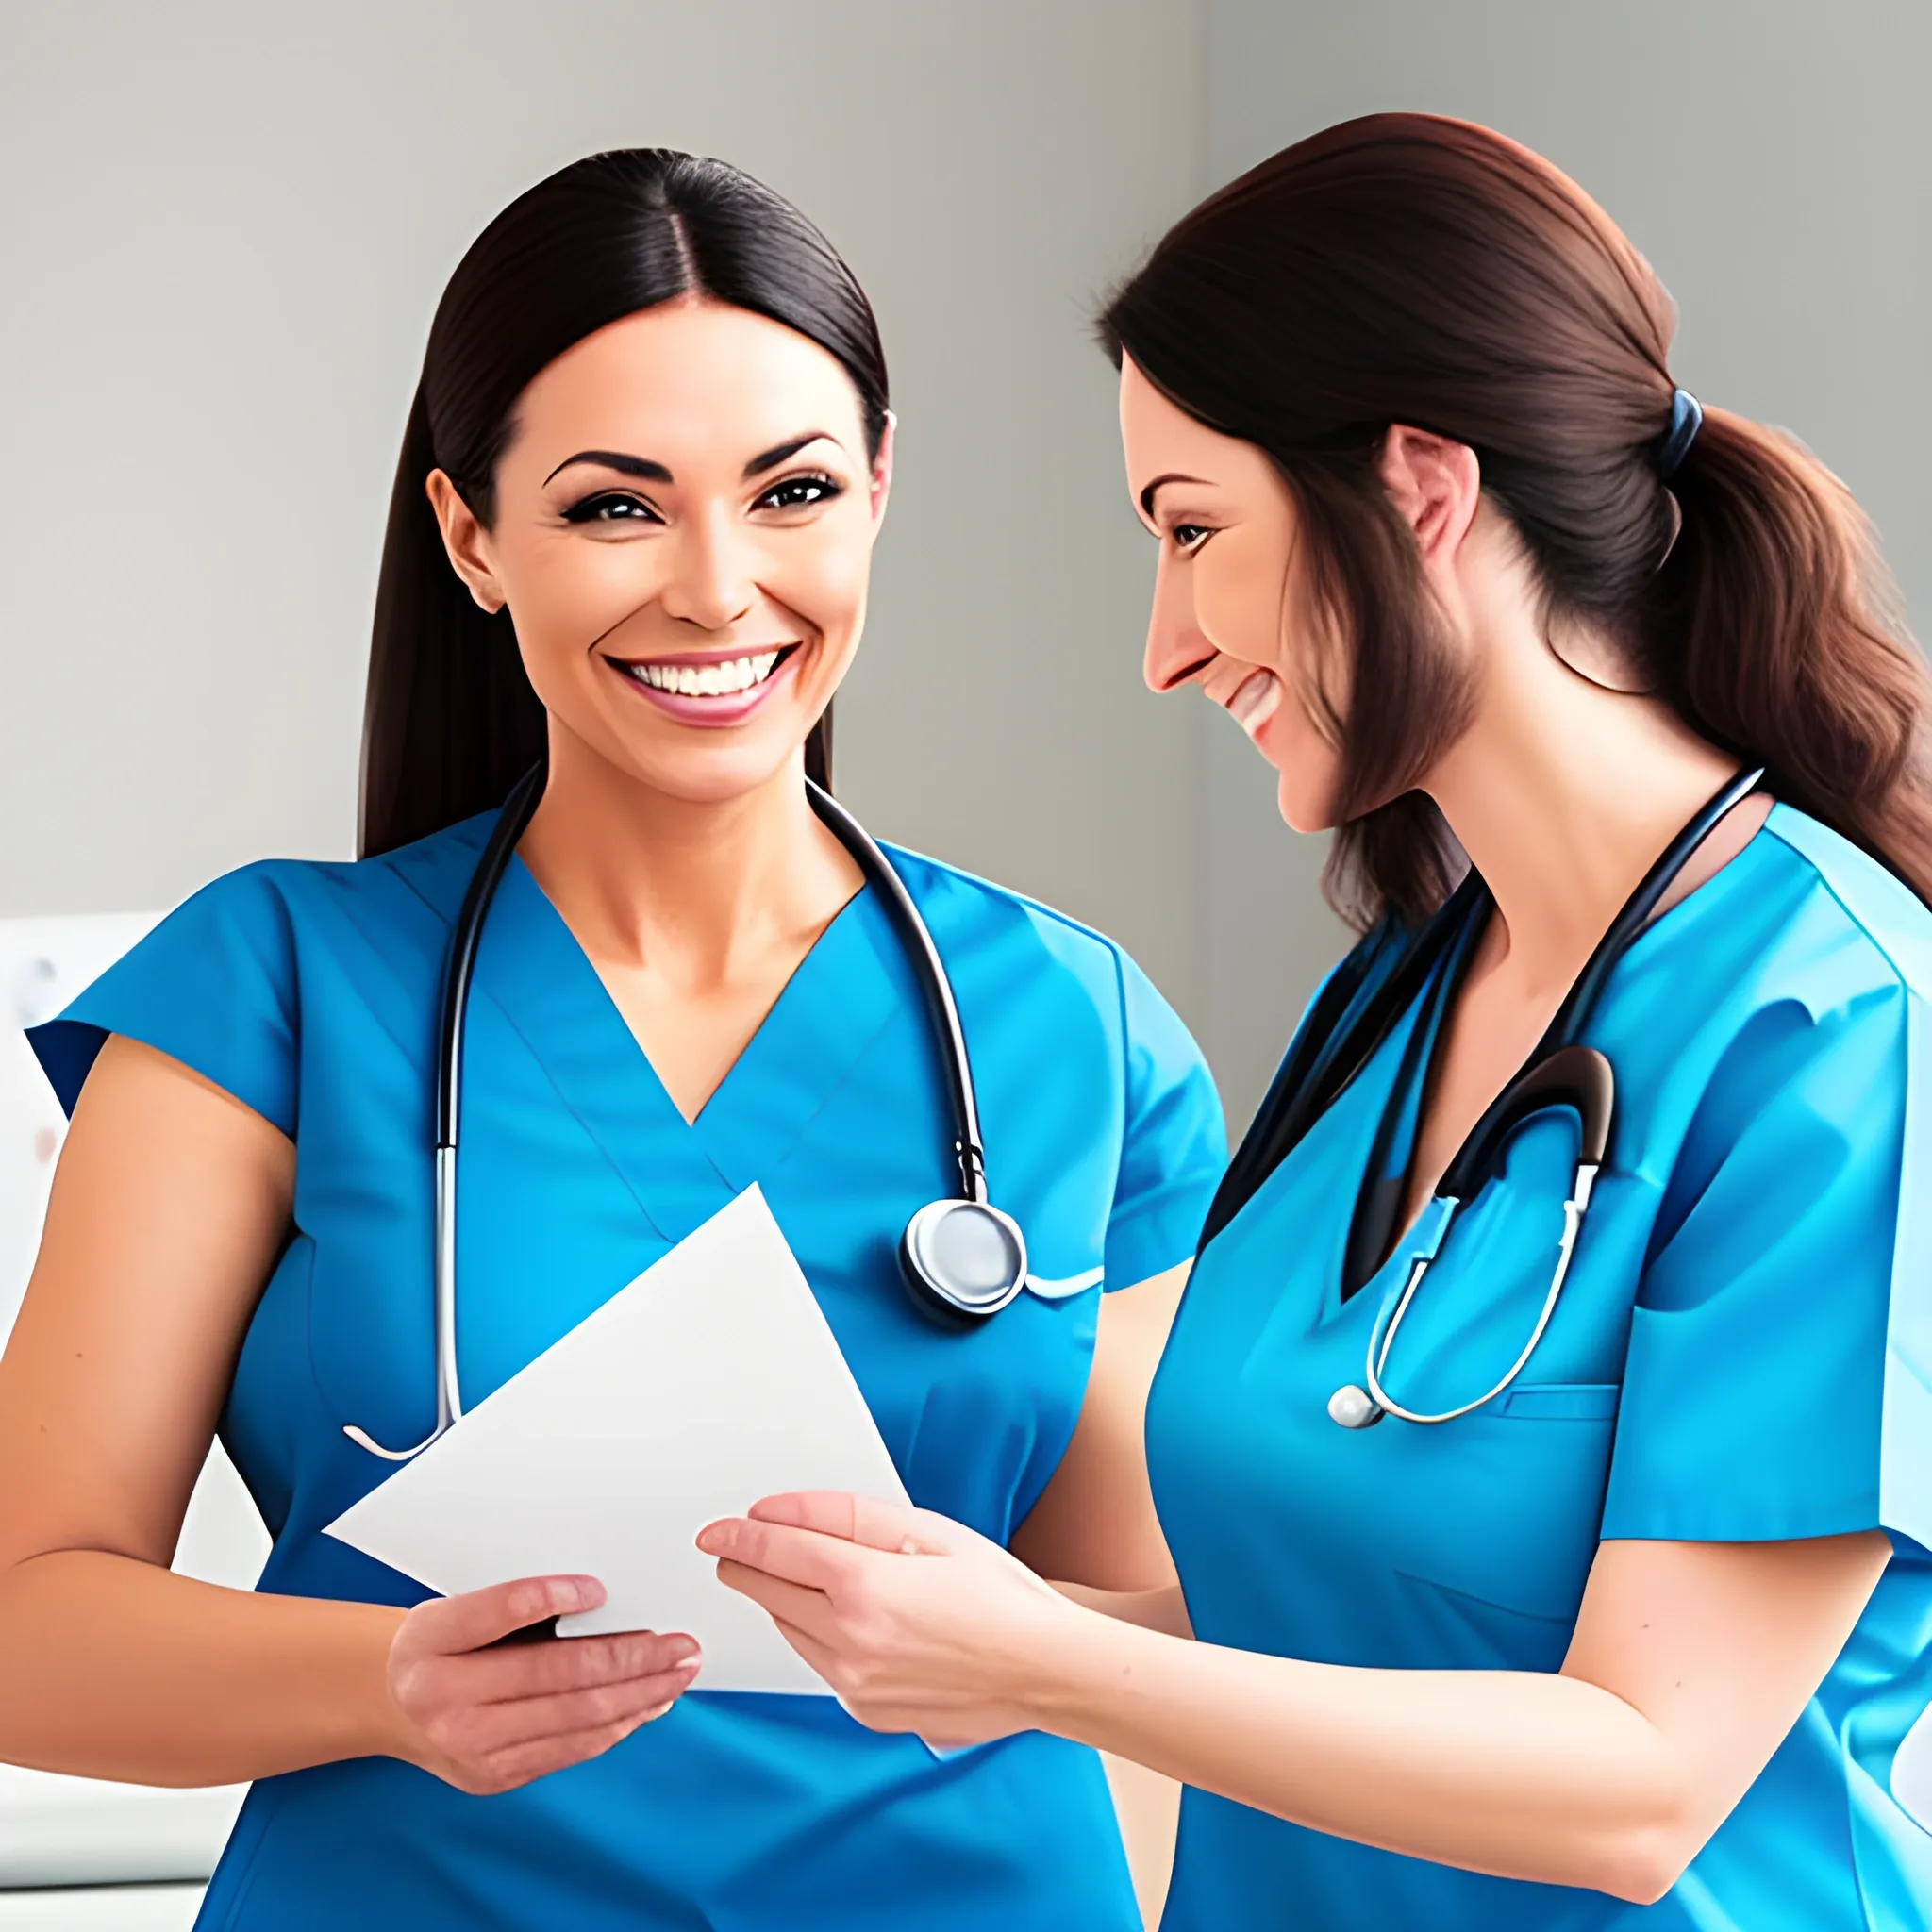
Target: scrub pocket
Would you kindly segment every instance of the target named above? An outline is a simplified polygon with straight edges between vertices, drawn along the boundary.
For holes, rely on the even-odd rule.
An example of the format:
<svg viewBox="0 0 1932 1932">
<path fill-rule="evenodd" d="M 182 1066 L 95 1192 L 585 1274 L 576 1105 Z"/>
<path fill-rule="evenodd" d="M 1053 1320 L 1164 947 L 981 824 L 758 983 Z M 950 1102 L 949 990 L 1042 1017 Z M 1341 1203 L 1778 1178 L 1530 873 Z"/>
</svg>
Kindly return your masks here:
<svg viewBox="0 0 1932 1932">
<path fill-rule="evenodd" d="M 1437 1426 L 1414 1428 L 1417 1491 L 1406 1521 L 1405 1550 L 1395 1565 L 1416 1588 L 1436 1591 L 1428 1621 L 1441 1625 L 1451 1651 L 1496 1668 L 1554 1668 L 1560 1663 L 1598 1545 L 1620 1392 L 1616 1383 L 1517 1384 L 1481 1410 Z"/>
<path fill-rule="evenodd" d="M 1515 1420 L 1591 1422 L 1613 1421 L 1618 1411 L 1622 1385 L 1614 1383 L 1593 1383 L 1526 1385 L 1518 1383 L 1498 1397 L 1492 1407 L 1499 1417 Z"/>
</svg>

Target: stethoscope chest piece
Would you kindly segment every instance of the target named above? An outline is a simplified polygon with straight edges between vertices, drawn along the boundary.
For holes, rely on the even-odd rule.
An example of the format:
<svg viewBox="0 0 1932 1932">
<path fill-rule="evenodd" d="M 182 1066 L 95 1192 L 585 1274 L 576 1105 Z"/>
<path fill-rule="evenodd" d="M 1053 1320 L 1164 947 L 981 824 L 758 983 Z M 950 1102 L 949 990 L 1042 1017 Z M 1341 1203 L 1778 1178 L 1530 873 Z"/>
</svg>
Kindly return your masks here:
<svg viewBox="0 0 1932 1932">
<path fill-rule="evenodd" d="M 1327 1402 L 1327 1413 L 1332 1422 L 1342 1427 L 1355 1430 L 1367 1428 L 1381 1420 L 1385 1411 L 1363 1388 L 1355 1384 L 1346 1384 L 1335 1391 Z"/>
<path fill-rule="evenodd" d="M 930 1313 L 956 1324 L 973 1324 L 999 1312 L 1019 1295 L 1026 1280 L 1027 1259 L 1024 1239 L 1017 1223 L 1007 1213 L 984 1201 L 952 1198 L 932 1201 L 912 1216 L 898 1245 L 901 1269 L 913 1298 Z"/>
</svg>

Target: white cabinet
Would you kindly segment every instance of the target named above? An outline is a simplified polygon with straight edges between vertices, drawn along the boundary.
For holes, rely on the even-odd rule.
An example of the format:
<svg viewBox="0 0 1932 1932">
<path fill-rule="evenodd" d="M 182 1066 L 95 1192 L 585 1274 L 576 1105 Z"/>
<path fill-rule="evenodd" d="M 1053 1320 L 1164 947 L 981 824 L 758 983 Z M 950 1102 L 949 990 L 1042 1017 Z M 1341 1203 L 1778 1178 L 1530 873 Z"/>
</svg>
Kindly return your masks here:
<svg viewBox="0 0 1932 1932">
<path fill-rule="evenodd" d="M 243 1794 L 243 1787 L 178 1791 L 100 1782 L 0 1766 L 0 1932 L 66 1932 L 66 1928 L 112 1926 L 119 1932 L 173 1932 L 192 1924 L 200 1886 L 217 1857 Z M 153 915 L 102 915 L 0 921 L 0 1341 L 11 1327 L 30 1270 L 65 1123 L 21 1029 L 56 1013 L 154 923 Z M 209 1581 L 250 1588 L 267 1557 L 268 1538 L 241 1480 L 217 1443 L 192 1500 L 174 1567 Z"/>
</svg>

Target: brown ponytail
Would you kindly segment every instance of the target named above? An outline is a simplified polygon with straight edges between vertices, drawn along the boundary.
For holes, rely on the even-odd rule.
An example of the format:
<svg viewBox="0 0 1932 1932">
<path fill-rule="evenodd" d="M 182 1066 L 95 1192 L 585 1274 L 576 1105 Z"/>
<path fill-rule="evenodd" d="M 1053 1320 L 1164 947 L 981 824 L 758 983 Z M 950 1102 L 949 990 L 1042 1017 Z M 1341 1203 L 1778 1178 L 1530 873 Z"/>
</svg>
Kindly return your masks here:
<svg viewBox="0 0 1932 1932">
<path fill-rule="evenodd" d="M 1647 668 L 1681 715 L 1707 740 L 1766 764 L 1774 792 L 1845 834 L 1932 902 L 1932 795 L 1924 768 L 1928 675 L 1897 613 L 1896 596 L 1863 513 L 1840 480 L 1791 441 L 1743 418 L 1711 408 L 1670 488 L 1682 508 L 1682 530 L 1657 575 L 1648 635 L 1659 641 Z"/>
<path fill-rule="evenodd" d="M 1363 926 L 1388 910 L 1413 924 L 1440 903 L 1467 862 L 1418 780 L 1465 720 L 1468 692 L 1440 641 L 1412 545 L 1383 491 L 1375 458 L 1389 425 L 1405 423 L 1466 443 L 1478 455 L 1486 492 L 1513 522 L 1535 563 L 1550 621 L 1586 620 L 1625 651 L 1636 673 L 1706 739 L 1767 768 L 1774 791 L 1861 845 L 1932 902 L 1932 798 L 1925 759 L 1932 681 L 1904 629 L 1867 524 L 1841 484 L 1804 451 L 1775 433 L 1713 408 L 1667 482 L 1658 460 L 1676 390 L 1667 365 L 1675 312 L 1650 267 L 1583 191 L 1541 158 L 1485 128 L 1435 117 L 1389 113 L 1338 125 L 1276 155 L 1184 217 L 1105 308 L 1101 338 L 1191 415 L 1270 454 L 1295 498 L 1316 616 L 1351 654 L 1347 717 L 1329 715 L 1342 752 L 1338 833 L 1324 886 L 1340 912 Z"/>
</svg>

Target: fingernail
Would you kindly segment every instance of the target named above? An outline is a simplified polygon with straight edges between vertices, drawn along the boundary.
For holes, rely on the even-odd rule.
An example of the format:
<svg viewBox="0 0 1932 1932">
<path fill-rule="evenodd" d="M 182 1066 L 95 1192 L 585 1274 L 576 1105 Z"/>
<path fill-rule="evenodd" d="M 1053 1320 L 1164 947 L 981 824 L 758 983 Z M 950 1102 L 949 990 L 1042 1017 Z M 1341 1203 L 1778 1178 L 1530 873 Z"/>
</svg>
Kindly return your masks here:
<svg viewBox="0 0 1932 1932">
<path fill-rule="evenodd" d="M 716 1555 L 724 1548 L 727 1541 L 725 1532 L 721 1524 L 710 1524 L 701 1531 L 697 1539 L 697 1545 L 704 1553 Z"/>
<path fill-rule="evenodd" d="M 699 1647 L 694 1641 L 688 1639 L 673 1641 L 668 1646 L 671 1664 L 675 1667 L 695 1662 L 699 1656 Z"/>
<path fill-rule="evenodd" d="M 594 1608 L 601 1603 L 603 1595 L 602 1586 L 596 1579 L 589 1577 L 560 1578 L 553 1585 L 552 1599 L 560 1612 Z"/>
</svg>

